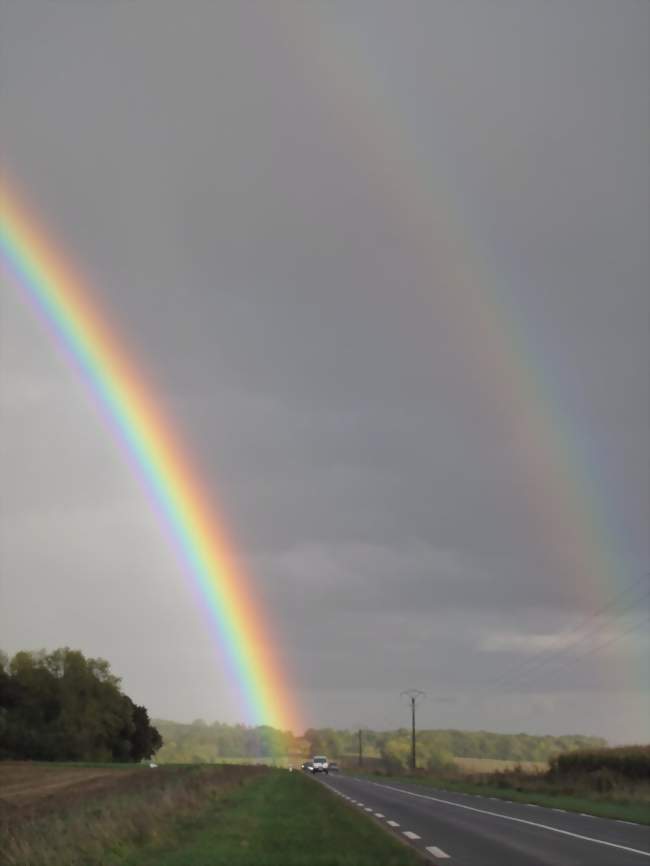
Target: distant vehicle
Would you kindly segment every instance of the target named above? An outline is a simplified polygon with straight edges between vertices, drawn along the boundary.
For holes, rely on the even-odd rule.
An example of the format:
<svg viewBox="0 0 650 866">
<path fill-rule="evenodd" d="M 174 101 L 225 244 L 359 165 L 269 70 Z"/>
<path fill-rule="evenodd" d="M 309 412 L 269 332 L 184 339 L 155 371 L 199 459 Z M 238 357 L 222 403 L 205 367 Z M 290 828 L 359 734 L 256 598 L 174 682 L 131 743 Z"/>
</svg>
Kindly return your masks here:
<svg viewBox="0 0 650 866">
<path fill-rule="evenodd" d="M 339 767 L 337 763 L 335 762 L 330 762 L 329 765 L 329 772 L 339 772 Z"/>
<path fill-rule="evenodd" d="M 327 774 L 329 773 L 329 764 L 328 760 L 326 756 L 314 756 L 311 761 L 312 767 L 312 773 L 323 772 Z"/>
<path fill-rule="evenodd" d="M 305 762 L 301 765 L 301 769 L 307 772 L 312 772 L 313 768 L 311 762 Z"/>
</svg>

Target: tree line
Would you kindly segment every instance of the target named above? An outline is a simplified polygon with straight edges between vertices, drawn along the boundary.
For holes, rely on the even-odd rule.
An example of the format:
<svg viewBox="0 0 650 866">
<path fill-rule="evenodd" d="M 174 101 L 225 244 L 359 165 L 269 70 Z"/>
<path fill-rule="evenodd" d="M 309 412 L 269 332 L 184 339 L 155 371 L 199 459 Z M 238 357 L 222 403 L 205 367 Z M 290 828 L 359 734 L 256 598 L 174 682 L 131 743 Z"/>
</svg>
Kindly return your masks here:
<svg viewBox="0 0 650 866">
<path fill-rule="evenodd" d="M 11 659 L 0 653 L 0 759 L 136 762 L 154 755 L 162 747 L 162 737 L 150 721 L 146 708 L 135 704 L 120 688 L 120 680 L 111 673 L 109 662 L 102 659 L 87 658 L 79 651 L 64 647 L 51 652 L 18 652 Z"/>
<path fill-rule="evenodd" d="M 263 759 L 290 756 L 298 757 L 309 752 L 309 743 L 288 731 L 282 731 L 269 726 L 247 726 L 243 724 L 207 723 L 200 718 L 191 723 L 182 723 L 166 720 L 155 719 L 154 723 L 163 736 L 164 745 L 155 758 L 163 763 L 211 763 L 226 759 Z"/>
<path fill-rule="evenodd" d="M 287 756 L 295 759 L 321 753 L 335 759 L 349 758 L 358 755 L 359 731 L 332 728 L 308 729 L 301 738 L 267 726 L 249 727 L 241 724 L 230 725 L 220 722 L 208 723 L 200 719 L 188 724 L 162 720 L 154 720 L 166 741 L 157 758 L 169 762 L 210 762 L 225 759 Z M 418 732 L 418 765 L 423 766 L 440 766 L 455 757 L 477 757 L 516 761 L 547 761 L 554 755 L 582 748 L 597 748 L 606 745 L 603 739 L 578 735 L 556 736 L 536 736 L 525 734 L 501 734 L 483 731 L 423 730 Z M 410 731 L 403 729 L 377 731 L 365 729 L 362 733 L 364 756 L 379 758 L 392 765 L 406 766 L 410 756 Z"/>
<path fill-rule="evenodd" d="M 301 736 L 267 726 L 252 727 L 240 724 L 208 723 L 199 719 L 190 724 L 159 720 L 150 721 L 146 708 L 135 704 L 120 688 L 120 682 L 104 659 L 85 658 L 81 652 L 64 647 L 53 652 L 19 652 L 10 659 L 0 653 L 0 759 L 96 761 L 137 761 L 155 756 L 158 761 L 180 763 L 211 763 L 226 759 L 262 759 L 286 757 L 293 763 L 317 753 L 348 762 L 356 758 L 359 740 L 357 730 L 311 727 Z M 454 757 L 487 758 L 513 761 L 548 761 L 554 756 L 578 750 L 597 749 L 607 745 L 603 739 L 576 735 L 555 737 L 447 729 L 418 731 L 417 743 L 417 766 L 436 768 L 451 762 Z M 406 767 L 410 757 L 410 732 L 406 729 L 379 731 L 365 729 L 362 733 L 364 755 L 392 767 Z"/>
</svg>

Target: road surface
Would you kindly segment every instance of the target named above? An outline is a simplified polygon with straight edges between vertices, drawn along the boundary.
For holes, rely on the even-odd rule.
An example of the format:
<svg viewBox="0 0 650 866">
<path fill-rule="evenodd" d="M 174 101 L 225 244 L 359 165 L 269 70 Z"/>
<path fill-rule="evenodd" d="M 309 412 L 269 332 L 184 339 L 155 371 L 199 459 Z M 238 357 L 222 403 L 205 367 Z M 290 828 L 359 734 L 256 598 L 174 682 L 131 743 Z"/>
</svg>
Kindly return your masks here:
<svg viewBox="0 0 650 866">
<path fill-rule="evenodd" d="M 365 812 L 429 856 L 433 862 L 450 866 L 639 866 L 650 865 L 650 827 L 491 798 L 445 791 L 391 781 L 374 781 L 348 776 L 320 776 L 321 782 L 345 799 L 351 807 Z"/>
</svg>

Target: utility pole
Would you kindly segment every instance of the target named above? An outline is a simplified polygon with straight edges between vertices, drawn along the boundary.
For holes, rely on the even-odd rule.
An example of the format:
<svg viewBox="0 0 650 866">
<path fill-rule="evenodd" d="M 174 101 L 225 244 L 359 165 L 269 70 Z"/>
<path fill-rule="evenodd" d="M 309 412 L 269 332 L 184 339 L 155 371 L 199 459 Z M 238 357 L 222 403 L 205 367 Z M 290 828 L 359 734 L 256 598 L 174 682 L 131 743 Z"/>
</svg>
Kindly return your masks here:
<svg viewBox="0 0 650 866">
<path fill-rule="evenodd" d="M 415 711 L 416 705 L 425 694 L 423 691 L 416 689 L 402 691 L 402 696 L 407 698 L 411 707 L 411 769 L 416 770 L 416 734 Z"/>
<path fill-rule="evenodd" d="M 363 764 L 363 729 L 359 727 L 358 736 L 358 762 L 360 768 Z"/>
</svg>

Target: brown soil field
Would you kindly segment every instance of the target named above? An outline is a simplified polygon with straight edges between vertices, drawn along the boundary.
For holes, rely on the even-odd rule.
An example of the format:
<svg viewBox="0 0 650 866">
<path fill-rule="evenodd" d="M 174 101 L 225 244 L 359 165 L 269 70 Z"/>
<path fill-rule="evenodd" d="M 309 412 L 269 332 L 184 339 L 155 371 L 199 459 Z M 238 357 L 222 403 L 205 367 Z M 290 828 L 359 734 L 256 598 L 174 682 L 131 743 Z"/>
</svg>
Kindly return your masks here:
<svg viewBox="0 0 650 866">
<path fill-rule="evenodd" d="M 37 763 L 8 761 L 0 763 L 0 816 L 16 816 L 42 814 L 64 808 L 75 802 L 126 787 L 139 787 L 133 775 L 141 775 L 143 784 L 148 774 L 155 772 L 149 768 L 135 767 L 114 769 L 108 768 L 49 766 Z"/>
</svg>

